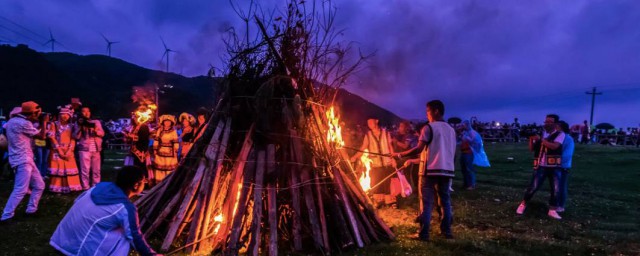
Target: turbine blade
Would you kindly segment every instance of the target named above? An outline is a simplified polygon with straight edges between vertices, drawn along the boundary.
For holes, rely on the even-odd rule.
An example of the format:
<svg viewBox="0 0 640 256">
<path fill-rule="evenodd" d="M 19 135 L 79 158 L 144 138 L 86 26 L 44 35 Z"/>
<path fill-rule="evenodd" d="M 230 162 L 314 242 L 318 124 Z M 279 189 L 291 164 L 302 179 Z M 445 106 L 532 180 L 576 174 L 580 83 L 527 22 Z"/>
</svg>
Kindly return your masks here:
<svg viewBox="0 0 640 256">
<path fill-rule="evenodd" d="M 167 47 L 167 46 L 165 42 L 161 36 L 160 37 L 160 38 L 162 42 L 165 49 L 166 51 Z"/>
</svg>

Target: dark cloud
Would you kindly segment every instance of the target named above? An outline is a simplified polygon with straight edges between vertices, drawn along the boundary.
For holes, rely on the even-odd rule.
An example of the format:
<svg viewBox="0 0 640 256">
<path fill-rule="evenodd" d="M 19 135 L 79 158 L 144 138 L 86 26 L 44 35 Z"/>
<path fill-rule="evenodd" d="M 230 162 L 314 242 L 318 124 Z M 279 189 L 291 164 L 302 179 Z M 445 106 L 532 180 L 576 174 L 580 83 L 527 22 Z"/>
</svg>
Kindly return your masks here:
<svg viewBox="0 0 640 256">
<path fill-rule="evenodd" d="M 637 126 L 640 117 L 631 115 L 640 108 L 640 28 L 640 5 L 635 1 L 487 1 L 340 0 L 335 2 L 338 8 L 337 27 L 345 29 L 343 41 L 355 41 L 363 52 L 375 52 L 364 70 L 352 78 L 347 88 L 405 117 L 418 118 L 423 116 L 424 102 L 438 97 L 447 104 L 448 114 L 463 117 L 475 116 L 486 120 L 509 121 L 517 115 L 524 121 L 539 121 L 548 112 L 558 112 L 572 124 L 589 117 L 590 99 L 584 92 L 596 85 L 606 93 L 597 99 L 596 122 L 603 121 Z M 163 69 L 161 35 L 173 50 L 179 51 L 171 57 L 171 71 L 190 76 L 203 75 L 211 64 L 220 67 L 225 48 L 221 38 L 229 27 L 243 31 L 243 24 L 227 1 L 112 0 L 108 1 L 28 1 L 10 0 L 3 2 L 0 14 L 42 36 L 26 33 L 32 39 L 19 36 L 0 27 L 0 37 L 29 44 L 33 48 L 43 51 L 50 49 L 40 44 L 50 28 L 64 46 L 60 49 L 83 54 L 104 54 L 106 46 L 99 34 L 103 33 L 112 40 L 122 42 L 113 46 L 113 56 L 150 68 Z M 270 10 L 282 1 L 260 1 L 265 10 Z M 239 6 L 247 6 L 248 1 L 240 1 Z M 5 21 L 0 19 L 0 25 L 11 26 Z"/>
</svg>

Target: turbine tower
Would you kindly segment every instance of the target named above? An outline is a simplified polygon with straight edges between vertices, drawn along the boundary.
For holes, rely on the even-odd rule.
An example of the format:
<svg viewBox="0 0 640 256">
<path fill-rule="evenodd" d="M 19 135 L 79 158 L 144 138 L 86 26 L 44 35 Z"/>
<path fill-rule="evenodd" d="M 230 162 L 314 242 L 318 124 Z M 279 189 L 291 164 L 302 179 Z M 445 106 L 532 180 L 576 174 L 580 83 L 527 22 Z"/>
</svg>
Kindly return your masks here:
<svg viewBox="0 0 640 256">
<path fill-rule="evenodd" d="M 161 40 L 163 44 L 164 48 L 165 49 L 163 54 L 161 58 L 161 59 L 165 57 L 166 55 L 166 71 L 168 74 L 169 70 L 169 56 L 171 52 L 177 52 L 168 48 L 168 47 L 162 37 L 160 37 Z"/>
<path fill-rule="evenodd" d="M 107 52 L 109 57 L 111 57 L 111 48 L 112 44 L 119 43 L 118 41 L 109 41 L 102 33 L 101 35 L 106 42 L 107 44 Z"/>
</svg>

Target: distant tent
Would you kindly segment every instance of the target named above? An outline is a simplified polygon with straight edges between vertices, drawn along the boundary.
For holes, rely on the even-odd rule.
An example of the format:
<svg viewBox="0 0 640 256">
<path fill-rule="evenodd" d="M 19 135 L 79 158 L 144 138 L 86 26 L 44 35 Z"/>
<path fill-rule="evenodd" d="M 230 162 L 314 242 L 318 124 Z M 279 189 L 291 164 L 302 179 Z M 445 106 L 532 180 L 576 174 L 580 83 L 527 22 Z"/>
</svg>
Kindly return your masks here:
<svg viewBox="0 0 640 256">
<path fill-rule="evenodd" d="M 461 119 L 461 118 L 456 117 L 452 117 L 448 119 L 448 123 L 451 124 L 460 124 L 462 120 Z"/>
<path fill-rule="evenodd" d="M 595 126 L 597 130 L 598 129 L 610 130 L 615 128 L 615 126 L 609 123 L 600 123 Z"/>
</svg>

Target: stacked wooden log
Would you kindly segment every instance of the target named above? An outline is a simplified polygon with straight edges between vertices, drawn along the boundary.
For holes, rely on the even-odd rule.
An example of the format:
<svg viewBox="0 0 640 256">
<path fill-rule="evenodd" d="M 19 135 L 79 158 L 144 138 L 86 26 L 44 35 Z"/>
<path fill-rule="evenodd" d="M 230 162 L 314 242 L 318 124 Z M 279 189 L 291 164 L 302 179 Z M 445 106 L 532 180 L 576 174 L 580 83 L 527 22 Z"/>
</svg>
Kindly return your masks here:
<svg viewBox="0 0 640 256">
<path fill-rule="evenodd" d="M 188 253 L 208 253 L 213 251 L 229 255 L 244 253 L 252 255 L 264 254 L 275 255 L 284 251 L 295 251 L 327 254 L 370 244 L 394 240 L 395 236 L 388 227 L 376 214 L 370 200 L 360 186 L 346 153 L 335 143 L 328 140 L 329 121 L 326 112 L 334 97 L 335 88 L 327 86 L 329 77 L 335 78 L 336 84 L 341 84 L 357 66 L 342 63 L 347 50 L 332 42 L 339 32 L 331 32 L 332 16 L 323 19 L 315 12 L 316 8 L 305 8 L 305 1 L 288 1 L 285 18 L 264 22 L 255 17 L 261 36 L 254 42 L 233 36 L 227 44 L 229 56 L 227 72 L 221 82 L 224 86 L 223 93 L 206 127 L 176 170 L 137 201 L 142 229 L 146 237 L 160 242 L 162 251 L 183 250 Z"/>
<path fill-rule="evenodd" d="M 204 132 L 177 170 L 136 202 L 141 216 L 141 225 L 146 237 L 161 240 L 163 251 L 182 249 L 189 253 L 216 251 L 231 255 L 240 253 L 277 255 L 279 251 L 307 251 L 328 253 L 395 239 L 394 235 L 385 223 L 377 216 L 367 195 L 361 188 L 345 153 L 327 140 L 328 121 L 324 115 L 326 108 L 317 102 L 300 100 L 299 95 L 286 99 L 267 94 L 267 98 L 243 99 L 241 103 L 224 96 Z M 235 110 L 249 103 L 263 106 L 268 119 L 261 119 Z M 274 79 L 269 83 L 281 83 L 283 79 Z M 292 86 L 291 82 L 276 86 Z M 267 124 L 261 123 L 257 120 L 266 120 Z"/>
</svg>

